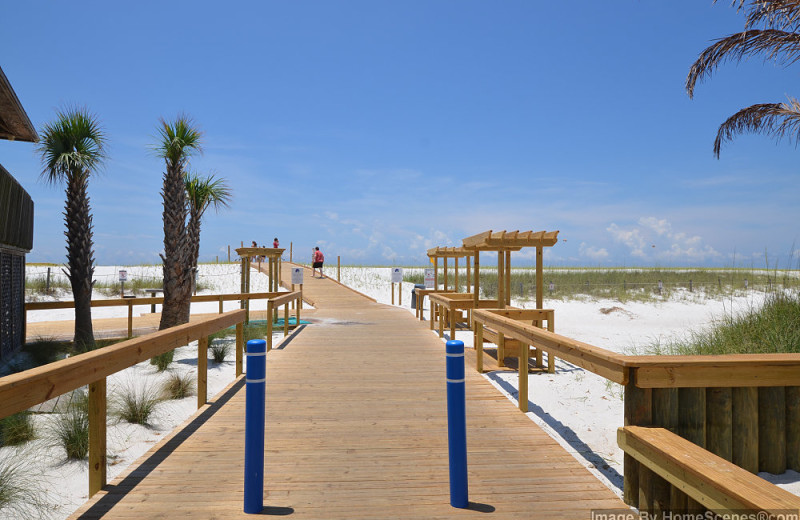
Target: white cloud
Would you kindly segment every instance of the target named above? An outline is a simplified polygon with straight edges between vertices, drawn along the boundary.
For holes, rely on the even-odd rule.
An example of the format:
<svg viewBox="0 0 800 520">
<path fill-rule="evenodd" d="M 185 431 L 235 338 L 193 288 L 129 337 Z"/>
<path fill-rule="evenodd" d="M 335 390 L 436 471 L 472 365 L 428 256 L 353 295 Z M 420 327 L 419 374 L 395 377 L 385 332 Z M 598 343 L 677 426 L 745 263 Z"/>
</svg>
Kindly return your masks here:
<svg viewBox="0 0 800 520">
<path fill-rule="evenodd" d="M 645 259 L 651 259 L 699 261 L 721 257 L 722 255 L 711 246 L 703 243 L 702 237 L 695 235 L 690 235 L 685 232 L 673 232 L 671 223 L 665 219 L 658 219 L 654 217 L 643 217 L 638 220 L 636 225 L 627 230 L 614 223 L 610 224 L 607 230 L 616 242 L 621 243 L 628 247 L 631 255 Z"/>
<path fill-rule="evenodd" d="M 579 247 L 579 253 L 584 256 L 596 261 L 601 261 L 607 259 L 609 255 L 608 251 L 604 248 L 598 248 L 594 246 L 589 246 L 584 242 L 582 242 Z"/>
</svg>

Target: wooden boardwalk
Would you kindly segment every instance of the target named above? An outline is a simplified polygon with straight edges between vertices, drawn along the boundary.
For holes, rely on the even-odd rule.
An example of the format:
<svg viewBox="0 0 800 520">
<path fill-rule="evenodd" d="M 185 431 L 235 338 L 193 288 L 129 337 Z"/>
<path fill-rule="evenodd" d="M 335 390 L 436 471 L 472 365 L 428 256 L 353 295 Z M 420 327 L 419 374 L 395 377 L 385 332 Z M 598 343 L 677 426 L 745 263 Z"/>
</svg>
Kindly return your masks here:
<svg viewBox="0 0 800 520">
<path fill-rule="evenodd" d="M 627 508 L 616 496 L 473 369 L 467 371 L 467 411 L 471 510 L 460 510 L 449 506 L 444 344 L 407 310 L 378 304 L 329 280 L 311 279 L 306 270 L 304 293 L 317 304 L 313 324 L 303 328 L 267 355 L 265 513 L 301 519 L 456 518 L 489 514 L 494 518 L 570 518 L 586 520 L 595 508 Z M 243 513 L 244 385 L 241 378 L 155 447 L 74 514 L 72 518 L 229 519 L 252 517 Z"/>
</svg>

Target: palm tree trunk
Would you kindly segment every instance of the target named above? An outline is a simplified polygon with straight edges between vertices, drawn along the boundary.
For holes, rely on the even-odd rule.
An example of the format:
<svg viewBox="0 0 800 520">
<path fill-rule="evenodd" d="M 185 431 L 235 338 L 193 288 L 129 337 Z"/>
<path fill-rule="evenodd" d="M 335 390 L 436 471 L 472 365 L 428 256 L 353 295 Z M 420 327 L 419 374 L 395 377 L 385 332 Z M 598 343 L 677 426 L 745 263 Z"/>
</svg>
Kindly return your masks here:
<svg viewBox="0 0 800 520">
<path fill-rule="evenodd" d="M 92 239 L 92 219 L 87 191 L 88 175 L 81 172 L 70 176 L 67 183 L 65 214 L 65 219 L 67 230 L 67 250 L 68 276 L 70 280 L 75 304 L 75 324 L 74 343 L 81 349 L 91 350 L 94 346 L 94 341 L 91 314 L 91 301 L 94 267 Z"/>
<path fill-rule="evenodd" d="M 191 288 L 194 289 L 194 275 L 197 265 L 199 254 L 199 246 L 200 224 L 201 215 L 196 214 L 193 210 L 190 213 L 187 229 L 187 238 L 189 245 Z M 190 317 L 190 299 L 182 307 L 181 312 L 186 322 L 188 322 Z"/>
<path fill-rule="evenodd" d="M 186 218 L 187 214 L 185 188 L 181 164 L 168 164 L 162 192 L 164 203 L 164 256 L 163 254 L 164 301 L 159 330 L 161 330 L 188 322 L 188 315 L 185 310 L 191 300 L 191 271 L 190 248 L 186 227 Z"/>
</svg>

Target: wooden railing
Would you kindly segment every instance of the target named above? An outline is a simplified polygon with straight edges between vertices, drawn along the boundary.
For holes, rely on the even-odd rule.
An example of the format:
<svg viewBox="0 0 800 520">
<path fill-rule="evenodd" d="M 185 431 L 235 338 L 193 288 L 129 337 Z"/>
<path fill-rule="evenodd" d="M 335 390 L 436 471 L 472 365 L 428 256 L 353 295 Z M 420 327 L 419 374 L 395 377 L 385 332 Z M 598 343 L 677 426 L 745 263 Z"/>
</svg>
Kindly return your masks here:
<svg viewBox="0 0 800 520">
<path fill-rule="evenodd" d="M 236 376 L 242 375 L 244 310 L 235 310 L 194 323 L 177 326 L 11 375 L 0 378 L 0 418 L 22 411 L 60 395 L 88 385 L 89 441 L 89 496 L 93 495 L 106 484 L 106 455 L 107 377 L 136 364 L 194 341 L 198 340 L 198 379 L 197 384 L 198 408 L 205 404 L 207 397 L 207 351 L 209 335 L 234 325 L 236 326 Z"/>
<path fill-rule="evenodd" d="M 503 335 L 539 349 L 624 386 L 624 426 L 648 426 L 665 428 L 718 456 L 752 473 L 767 471 L 774 474 L 784 473 L 787 468 L 800 472 L 800 354 L 753 354 L 706 356 L 626 356 L 562 336 L 530 323 L 530 316 L 507 310 L 474 310 L 473 315 L 477 350 L 482 347 L 481 331 L 484 325 L 492 327 Z M 664 502 L 657 503 L 653 497 L 670 497 L 668 510 L 677 511 L 695 510 L 700 507 L 677 486 L 654 474 L 639 482 L 640 462 L 626 452 L 624 463 L 624 498 L 627 503 L 644 511 L 652 511 L 664 507 Z M 520 380 L 520 401 L 522 397 L 523 376 Z M 482 361 L 482 353 L 478 352 L 476 358 Z"/>
<path fill-rule="evenodd" d="M 128 337 L 133 336 L 133 307 L 139 305 L 150 305 L 163 304 L 164 297 L 141 297 L 137 298 L 125 298 L 101 300 L 92 300 L 91 307 L 108 307 L 127 306 L 127 329 Z M 235 293 L 212 295 L 196 295 L 192 297 L 192 303 L 209 302 L 219 302 L 219 314 L 223 314 L 223 302 L 228 301 L 245 301 L 267 299 L 285 296 L 286 292 L 262 292 L 258 293 Z M 72 300 L 66 301 L 44 302 L 29 302 L 25 304 L 26 322 L 27 322 L 27 311 L 63 309 L 74 308 L 76 303 Z M 299 297 L 293 298 L 302 303 L 302 291 L 298 291 Z"/>
</svg>

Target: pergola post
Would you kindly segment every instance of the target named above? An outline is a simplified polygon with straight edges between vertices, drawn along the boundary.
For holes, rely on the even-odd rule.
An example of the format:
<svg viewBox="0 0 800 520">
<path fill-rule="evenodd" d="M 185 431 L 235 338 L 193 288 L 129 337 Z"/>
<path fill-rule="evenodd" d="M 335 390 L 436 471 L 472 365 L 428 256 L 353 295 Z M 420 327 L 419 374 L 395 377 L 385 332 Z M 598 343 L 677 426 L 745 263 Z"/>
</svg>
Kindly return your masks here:
<svg viewBox="0 0 800 520">
<path fill-rule="evenodd" d="M 479 295 L 479 289 L 480 291 L 479 282 L 479 271 L 480 265 L 479 256 L 480 252 L 477 250 L 475 251 L 474 266 L 474 296 L 473 294 L 475 304 L 473 308 L 478 309 Z"/>
<path fill-rule="evenodd" d="M 438 290 L 438 261 L 438 257 L 434 257 L 434 290 Z"/>
<path fill-rule="evenodd" d="M 443 257 L 444 267 L 444 292 L 448 292 L 449 285 L 448 282 L 448 259 L 445 255 L 445 257 Z"/>
<path fill-rule="evenodd" d="M 537 245 L 536 252 L 536 309 L 543 309 L 543 247 Z"/>
<path fill-rule="evenodd" d="M 505 309 L 505 293 L 504 295 L 505 285 L 504 275 L 505 273 L 504 262 L 505 256 L 502 250 L 498 250 L 497 253 L 498 264 L 497 265 L 497 290 L 498 308 Z"/>
<path fill-rule="evenodd" d="M 458 256 L 454 257 L 454 292 L 458 293 L 459 291 L 459 283 L 458 262 Z"/>
<path fill-rule="evenodd" d="M 506 298 L 506 305 L 510 306 L 511 300 L 511 266 L 510 262 L 511 258 L 511 251 L 506 249 L 505 254 L 505 267 L 506 271 L 505 282 L 505 289 L 504 293 Z"/>
</svg>

